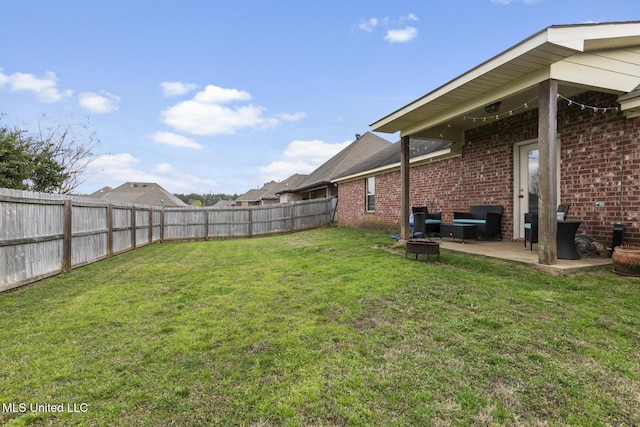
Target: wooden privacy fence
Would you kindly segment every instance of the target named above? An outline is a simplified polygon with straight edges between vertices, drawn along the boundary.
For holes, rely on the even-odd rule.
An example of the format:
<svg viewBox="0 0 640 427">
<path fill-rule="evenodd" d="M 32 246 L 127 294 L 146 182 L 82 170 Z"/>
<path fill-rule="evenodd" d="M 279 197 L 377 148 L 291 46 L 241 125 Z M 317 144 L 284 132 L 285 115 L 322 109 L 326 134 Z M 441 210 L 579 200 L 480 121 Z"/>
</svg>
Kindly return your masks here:
<svg viewBox="0 0 640 427">
<path fill-rule="evenodd" d="M 332 222 L 337 199 L 321 199 L 285 204 L 217 209 L 212 208 L 172 207 L 111 203 L 90 198 L 0 189 L 0 292 L 30 283 L 72 268 L 78 267 L 156 242 L 187 240 L 202 240 L 265 236 L 324 226 Z"/>
</svg>

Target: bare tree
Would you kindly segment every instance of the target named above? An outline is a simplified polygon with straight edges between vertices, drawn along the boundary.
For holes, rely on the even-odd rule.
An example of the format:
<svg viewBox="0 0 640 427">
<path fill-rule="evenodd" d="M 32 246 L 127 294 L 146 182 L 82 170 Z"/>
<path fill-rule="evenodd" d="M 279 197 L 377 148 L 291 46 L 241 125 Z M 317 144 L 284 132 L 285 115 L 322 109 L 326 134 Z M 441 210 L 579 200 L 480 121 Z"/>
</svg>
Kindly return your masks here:
<svg viewBox="0 0 640 427">
<path fill-rule="evenodd" d="M 56 192 L 68 195 L 86 181 L 85 171 L 89 164 L 97 158 L 93 151 L 100 141 L 96 137 L 95 131 L 89 131 L 89 120 L 82 122 L 76 122 L 73 114 L 70 120 L 64 123 L 56 121 L 44 127 L 42 120 L 39 124 L 37 139 L 41 149 L 50 153 L 53 158 L 61 165 L 66 176 Z M 43 121 L 47 117 L 43 116 Z"/>
</svg>

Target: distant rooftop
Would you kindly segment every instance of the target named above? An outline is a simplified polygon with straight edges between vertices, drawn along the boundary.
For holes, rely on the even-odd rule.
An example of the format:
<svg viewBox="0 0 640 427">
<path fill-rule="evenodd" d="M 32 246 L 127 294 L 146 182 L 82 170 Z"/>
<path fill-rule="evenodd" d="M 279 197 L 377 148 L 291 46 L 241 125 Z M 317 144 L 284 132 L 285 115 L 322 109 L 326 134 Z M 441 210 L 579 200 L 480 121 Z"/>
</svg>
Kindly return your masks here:
<svg viewBox="0 0 640 427">
<path fill-rule="evenodd" d="M 179 207 L 177 206 L 188 206 L 175 196 L 156 183 L 144 182 L 127 182 L 115 188 L 105 187 L 89 195 L 88 197 L 109 201 L 131 203 L 146 205 Z"/>
</svg>

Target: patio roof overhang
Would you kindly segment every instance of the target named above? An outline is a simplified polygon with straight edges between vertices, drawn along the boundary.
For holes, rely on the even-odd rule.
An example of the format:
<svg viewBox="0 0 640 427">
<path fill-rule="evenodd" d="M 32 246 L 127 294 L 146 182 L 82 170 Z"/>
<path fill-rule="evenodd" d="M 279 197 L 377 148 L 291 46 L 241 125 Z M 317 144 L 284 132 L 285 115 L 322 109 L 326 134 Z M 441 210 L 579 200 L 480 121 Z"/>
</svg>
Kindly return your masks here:
<svg viewBox="0 0 640 427">
<path fill-rule="evenodd" d="M 541 82 L 551 79 L 559 81 L 558 93 L 567 98 L 592 90 L 620 95 L 632 91 L 640 82 L 640 21 L 618 23 L 553 26 L 545 29 L 429 93 L 371 124 L 371 131 L 389 133 L 400 132 L 401 136 L 409 135 L 422 138 L 447 139 L 459 142 L 465 131 L 483 125 L 488 120 L 496 120 L 537 106 L 538 86 Z M 500 102 L 499 110 L 490 114 L 485 111 L 485 106 Z"/>
</svg>

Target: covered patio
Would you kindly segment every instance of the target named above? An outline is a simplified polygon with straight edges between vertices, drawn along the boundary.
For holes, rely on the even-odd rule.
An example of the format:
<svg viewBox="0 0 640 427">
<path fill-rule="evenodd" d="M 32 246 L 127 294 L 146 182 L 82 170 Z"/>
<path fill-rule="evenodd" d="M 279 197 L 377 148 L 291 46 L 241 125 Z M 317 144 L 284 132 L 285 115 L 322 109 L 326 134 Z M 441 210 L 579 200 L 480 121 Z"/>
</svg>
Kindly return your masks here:
<svg viewBox="0 0 640 427">
<path fill-rule="evenodd" d="M 513 233 L 506 241 L 463 245 L 444 241 L 442 248 L 485 255 L 533 264 L 555 271 L 567 272 L 609 263 L 608 259 L 557 260 L 557 207 L 561 199 L 561 183 L 560 143 L 563 136 L 558 130 L 563 117 L 558 114 L 558 103 L 618 116 L 620 124 L 624 120 L 624 130 L 610 133 L 620 135 L 626 132 L 627 119 L 637 117 L 638 104 L 619 101 L 619 105 L 598 106 L 575 103 L 574 98 L 589 92 L 620 96 L 631 93 L 640 83 L 640 22 L 622 22 L 617 23 L 552 26 L 545 29 L 451 81 L 372 124 L 374 132 L 401 133 L 400 191 L 401 240 L 409 238 L 410 188 L 410 171 L 409 152 L 411 138 L 420 138 L 452 142 L 451 152 L 459 153 L 463 161 L 468 132 L 488 124 L 510 119 L 526 111 L 537 110 L 537 134 L 533 140 L 520 139 L 512 141 L 513 147 L 534 141 L 539 152 L 536 208 L 539 218 L 539 239 L 536 252 L 525 251 L 521 243 L 514 242 L 523 226 L 523 213 L 530 207 L 522 201 L 529 194 L 513 173 L 512 194 L 505 194 Z M 619 177 L 609 173 L 608 180 L 620 180 L 620 211 L 601 215 L 600 223 L 609 226 L 623 218 L 622 183 L 626 178 L 622 167 Z M 513 165 L 520 161 L 514 150 Z M 586 189 L 594 183 L 585 181 Z M 575 152 L 574 156 L 591 154 Z M 626 139 L 619 146 L 624 147 Z M 580 209 L 587 211 L 586 205 Z"/>
</svg>

